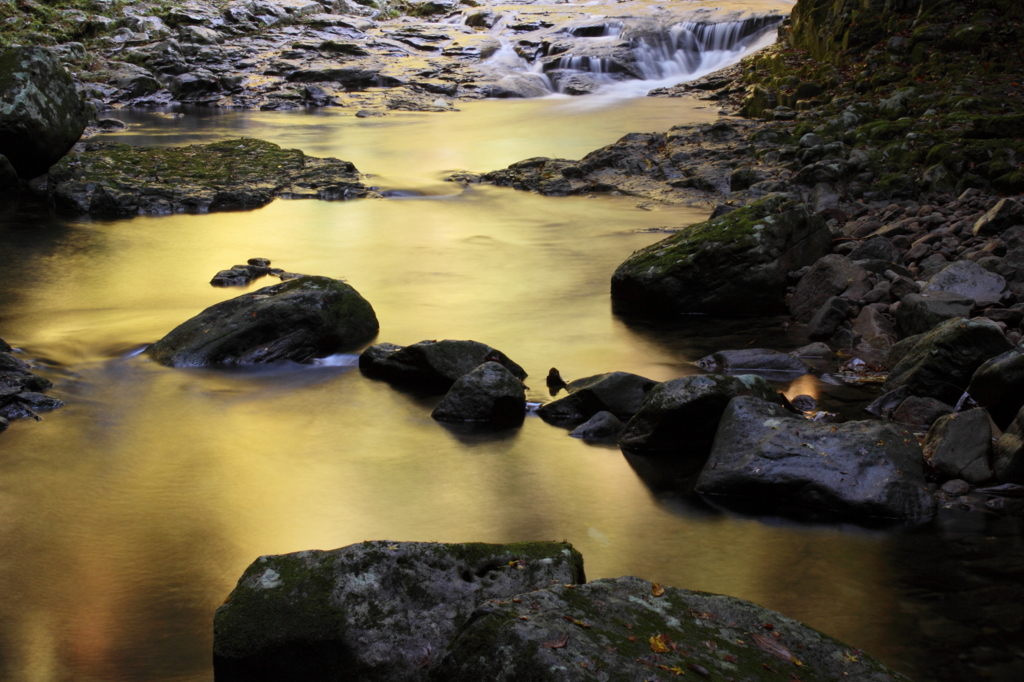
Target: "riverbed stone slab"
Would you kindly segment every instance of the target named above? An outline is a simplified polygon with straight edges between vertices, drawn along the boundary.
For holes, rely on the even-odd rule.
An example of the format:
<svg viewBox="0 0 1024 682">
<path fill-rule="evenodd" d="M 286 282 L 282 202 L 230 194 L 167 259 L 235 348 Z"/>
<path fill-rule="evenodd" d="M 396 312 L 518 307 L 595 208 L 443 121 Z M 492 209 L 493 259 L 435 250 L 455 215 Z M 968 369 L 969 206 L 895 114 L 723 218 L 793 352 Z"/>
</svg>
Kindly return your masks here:
<svg viewBox="0 0 1024 682">
<path fill-rule="evenodd" d="M 896 324 L 901 338 L 907 337 L 928 332 L 941 322 L 958 317 L 968 319 L 975 306 L 975 300 L 953 292 L 936 292 L 929 294 L 909 294 L 903 297 L 896 312 Z"/>
<path fill-rule="evenodd" d="M 704 371 L 728 374 L 753 374 L 775 378 L 779 375 L 786 375 L 790 377 L 797 377 L 812 371 L 810 366 L 794 354 L 782 353 L 771 349 L 757 348 L 718 351 L 698 360 L 696 364 Z"/>
<path fill-rule="evenodd" d="M 762 378 L 754 375 L 724 376 L 719 375 L 694 375 L 665 382 L 653 388 L 638 412 L 627 423 L 619 443 L 622 450 L 637 454 L 668 455 L 678 460 L 700 464 L 710 451 L 721 416 L 730 400 L 738 395 L 755 396 L 764 400 L 779 402 L 779 397 L 772 385 Z"/>
<path fill-rule="evenodd" d="M 976 370 L 966 391 L 978 404 L 988 408 L 996 424 L 1005 429 L 1024 405 L 1024 348 L 1018 346 L 986 361 Z"/>
<path fill-rule="evenodd" d="M 929 332 L 917 338 L 891 370 L 883 387 L 886 392 L 906 385 L 912 395 L 933 397 L 949 404 L 956 405 L 975 372 L 986 361 L 1009 350 L 1013 347 L 997 327 L 961 318 L 955 318 L 941 323 Z"/>
<path fill-rule="evenodd" d="M 994 476 L 989 460 L 992 436 L 989 414 L 983 407 L 954 414 L 945 415 L 937 419 L 931 427 L 923 444 L 923 450 L 926 461 L 945 479 L 963 479 L 975 485 L 988 481 Z"/>
<path fill-rule="evenodd" d="M 382 379 L 397 384 L 437 394 L 447 392 L 457 380 L 489 360 L 499 362 L 518 379 L 522 380 L 527 377 L 525 370 L 500 351 L 480 342 L 469 340 L 426 340 L 407 346 L 400 346 L 389 343 L 378 344 L 366 349 L 359 357 L 359 367 L 366 376 Z"/>
<path fill-rule="evenodd" d="M 635 253 L 620 266 L 613 275 L 611 289 L 613 301 L 619 309 L 658 315 L 674 315 L 680 313 L 704 313 L 722 316 L 749 314 L 763 315 L 784 310 L 788 273 L 809 265 L 831 250 L 831 234 L 821 217 L 813 214 L 804 206 L 777 196 L 770 197 L 712 220 L 687 227 L 671 237 Z"/>
<path fill-rule="evenodd" d="M 343 281 L 320 276 L 306 276 L 253 291 L 214 305 L 180 325 L 147 349 L 147 355 L 161 364 L 174 367 L 189 367 L 265 363 L 286 360 L 305 362 L 372 339 L 377 333 L 379 325 L 372 307 L 355 289 Z"/>
<path fill-rule="evenodd" d="M 82 135 L 88 119 L 83 99 L 79 95 L 72 79 L 53 52 L 43 47 L 16 47 L 0 53 L 0 154 L 6 157 L 19 176 L 24 179 L 31 179 L 43 174 L 66 154 Z"/>
<path fill-rule="evenodd" d="M 808 322 L 830 297 L 841 297 L 853 302 L 859 301 L 872 287 L 868 272 L 845 257 L 837 254 L 831 254 L 820 258 L 800 280 L 795 288 L 790 306 L 790 312 L 798 322 Z"/>
<path fill-rule="evenodd" d="M 495 426 L 514 425 L 522 422 L 526 411 L 525 388 L 522 382 L 498 362 L 490 361 L 482 364 L 467 374 L 457 379 L 431 416 L 436 420 L 446 422 L 486 422 Z"/>
<path fill-rule="evenodd" d="M 426 679 L 431 666 L 439 659 L 447 643 L 478 605 L 490 599 L 506 599 L 556 584 L 585 583 L 582 556 L 568 543 L 542 542 L 499 545 L 377 541 L 358 544 L 330 551 L 315 550 L 259 558 L 248 567 L 214 619 L 214 671 L 217 682 L 294 679 L 315 682 L 334 680 L 364 680 L 368 682 L 414 682 Z"/>
<path fill-rule="evenodd" d="M 1006 281 L 1002 276 L 984 269 L 976 263 L 968 260 L 960 260 L 952 263 L 931 278 L 922 290 L 922 294 L 941 292 L 953 293 L 974 300 L 979 307 L 989 306 L 1000 302 L 1007 293 Z"/>
<path fill-rule="evenodd" d="M 795 416 L 780 406 L 747 395 L 730 400 L 719 425 L 712 452 L 696 483 L 695 490 L 707 498 L 726 503 L 755 504 L 799 516 L 806 514 L 830 518 L 924 520 L 934 514 L 935 503 L 924 482 L 921 450 L 915 437 L 904 429 L 877 421 L 854 421 L 837 424 L 811 422 Z"/>
<path fill-rule="evenodd" d="M 620 419 L 629 419 L 637 412 L 650 392 L 659 382 L 637 375 L 624 372 L 611 372 L 575 380 L 565 385 L 569 395 L 541 406 L 538 410 L 539 416 L 547 421 L 555 423 L 581 423 L 591 418 L 599 412 L 606 411 L 613 413 Z"/>
<path fill-rule="evenodd" d="M 524 680 L 570 682 L 609 680 L 625 682 L 677 679 L 743 680 L 750 682 L 791 679 L 813 682 L 848 680 L 859 682 L 909 682 L 903 675 L 829 637 L 779 613 L 733 597 L 660 586 L 630 575 L 614 579 L 599 579 L 582 586 L 558 586 L 523 595 L 519 599 L 491 601 L 479 607 L 457 635 L 431 678 L 431 682 L 479 682 L 483 680 Z"/>
</svg>

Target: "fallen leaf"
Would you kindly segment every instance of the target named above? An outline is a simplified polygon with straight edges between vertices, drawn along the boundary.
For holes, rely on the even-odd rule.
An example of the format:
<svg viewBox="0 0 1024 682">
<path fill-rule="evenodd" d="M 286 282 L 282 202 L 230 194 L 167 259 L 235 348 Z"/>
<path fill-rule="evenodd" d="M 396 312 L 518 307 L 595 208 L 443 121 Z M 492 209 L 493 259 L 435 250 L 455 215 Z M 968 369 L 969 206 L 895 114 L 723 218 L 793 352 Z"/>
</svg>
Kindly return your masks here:
<svg viewBox="0 0 1024 682">
<path fill-rule="evenodd" d="M 729 654 L 725 654 L 721 657 L 725 660 L 732 663 L 736 663 L 738 662 L 738 658 L 736 656 Z"/>
<path fill-rule="evenodd" d="M 649 642 L 651 650 L 656 653 L 664 653 L 669 651 L 672 641 L 668 634 L 661 634 L 650 637 Z"/>
<path fill-rule="evenodd" d="M 626 638 L 630 641 L 633 642 L 639 641 L 638 640 L 638 639 L 635 635 L 631 635 Z"/>
<path fill-rule="evenodd" d="M 530 620 L 529 616 L 521 615 L 517 618 L 519 618 L 519 620 L 526 621 Z"/>
<path fill-rule="evenodd" d="M 657 597 L 663 596 L 665 592 L 665 588 L 658 583 L 652 583 L 652 595 Z"/>
<path fill-rule="evenodd" d="M 783 644 L 769 637 L 753 634 L 752 636 L 755 642 L 761 649 L 780 659 L 794 663 L 798 665 L 802 665 Z"/>
<path fill-rule="evenodd" d="M 559 637 L 553 640 L 541 643 L 543 648 L 552 649 L 565 648 L 568 641 L 568 633 L 562 633 Z"/>
<path fill-rule="evenodd" d="M 778 673 L 778 671 L 770 666 L 770 665 L 766 663 L 762 663 L 762 667 L 772 672 L 777 673 Z"/>
<path fill-rule="evenodd" d="M 704 667 L 694 663 L 689 663 L 688 666 L 689 669 L 706 678 L 710 678 L 711 676 L 709 671 Z"/>
<path fill-rule="evenodd" d="M 399 545 L 395 544 L 387 545 L 387 549 L 392 551 L 397 550 L 399 549 Z"/>
<path fill-rule="evenodd" d="M 848 653 L 844 653 L 844 659 L 850 662 L 857 662 L 858 658 L 851 653 L 847 652 Z"/>
</svg>

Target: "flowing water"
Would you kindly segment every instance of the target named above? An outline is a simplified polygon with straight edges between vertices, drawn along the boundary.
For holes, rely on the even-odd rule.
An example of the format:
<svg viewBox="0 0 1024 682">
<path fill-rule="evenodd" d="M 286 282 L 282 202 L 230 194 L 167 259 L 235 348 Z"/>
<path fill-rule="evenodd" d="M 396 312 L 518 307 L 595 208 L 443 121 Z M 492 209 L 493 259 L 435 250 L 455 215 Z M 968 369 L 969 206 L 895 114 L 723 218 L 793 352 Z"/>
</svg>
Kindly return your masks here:
<svg viewBox="0 0 1024 682">
<path fill-rule="evenodd" d="M 241 371 L 167 369 L 137 352 L 205 307 L 241 292 L 210 287 L 215 272 L 258 255 L 287 270 L 345 278 L 372 303 L 382 324 L 378 340 L 406 344 L 425 339 L 476 339 L 500 348 L 530 372 L 529 400 L 547 400 L 543 376 L 554 365 L 569 379 L 618 369 L 664 380 L 699 371 L 690 363 L 713 350 L 757 345 L 789 350 L 805 341 L 783 329 L 782 319 L 710 321 L 699 318 L 655 327 L 614 316 L 608 295 L 610 273 L 631 252 L 663 237 L 658 228 L 677 227 L 705 217 L 695 209 L 652 207 L 627 197 L 557 198 L 443 181 L 450 170 L 489 170 L 535 155 L 576 158 L 631 131 L 713 120 L 718 112 L 692 102 L 647 98 L 603 102 L 550 99 L 468 103 L 459 114 L 405 114 L 361 120 L 338 110 L 303 113 L 206 112 L 175 119 L 152 113 L 119 112 L 132 129 L 113 138 L 133 144 L 179 144 L 245 135 L 352 161 L 391 198 L 349 202 L 277 201 L 257 211 L 112 220 L 62 219 L 26 202 L 0 212 L 0 335 L 38 361 L 66 406 L 37 422 L 17 421 L 0 439 L 0 679 L 16 681 L 210 681 L 213 614 L 245 567 L 260 554 L 333 548 L 368 539 L 503 542 L 538 539 L 569 540 L 583 552 L 589 579 L 633 574 L 669 585 L 736 595 L 784 612 L 910 672 L 926 654 L 905 630 L 901 608 L 915 559 L 899 551 L 908 535 L 738 517 L 687 504 L 638 475 L 616 447 L 587 445 L 531 415 L 520 428 L 495 433 L 445 427 L 428 416 L 439 399 L 418 397 L 361 376 L 350 353 L 308 366 L 287 364 Z M 831 407 L 865 400 L 864 392 L 834 390 L 809 377 L 781 389 L 818 396 Z"/>
</svg>

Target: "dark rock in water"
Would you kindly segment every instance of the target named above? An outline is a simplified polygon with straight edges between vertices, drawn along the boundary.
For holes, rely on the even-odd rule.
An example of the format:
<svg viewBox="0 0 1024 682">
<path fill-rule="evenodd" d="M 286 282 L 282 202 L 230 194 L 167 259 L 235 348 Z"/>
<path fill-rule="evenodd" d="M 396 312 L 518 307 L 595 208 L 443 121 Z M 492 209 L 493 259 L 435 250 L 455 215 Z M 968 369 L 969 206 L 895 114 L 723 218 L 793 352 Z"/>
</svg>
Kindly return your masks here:
<svg viewBox="0 0 1024 682">
<path fill-rule="evenodd" d="M 995 443 L 993 456 L 995 477 L 1000 482 L 1024 483 L 1024 408 L 1022 408 L 1006 430 Z"/>
<path fill-rule="evenodd" d="M 846 258 L 837 254 L 831 254 L 818 259 L 797 285 L 790 306 L 790 313 L 799 321 L 808 322 L 828 299 L 835 296 L 842 297 L 853 302 L 859 301 L 872 287 L 866 271 Z"/>
<path fill-rule="evenodd" d="M 234 265 L 231 269 L 219 271 L 210 281 L 211 285 L 224 287 L 231 286 L 245 286 L 260 277 L 270 274 L 269 261 L 267 261 L 267 265 L 250 264 L 242 265 Z M 266 260 L 264 259 L 250 259 L 253 260 Z"/>
<path fill-rule="evenodd" d="M 930 397 L 910 396 L 903 400 L 891 415 L 890 420 L 902 426 L 912 429 L 926 429 L 931 427 L 934 422 L 942 416 L 951 414 L 955 411 L 952 406 Z"/>
<path fill-rule="evenodd" d="M 866 655 L 851 656 L 847 646 L 784 615 L 737 598 L 662 586 L 628 575 L 617 579 L 601 579 L 578 587 L 561 585 L 524 595 L 518 600 L 495 601 L 482 605 L 456 635 L 445 656 L 431 676 L 432 682 L 480 682 L 484 680 L 517 680 L 573 682 L 604 680 L 635 682 L 686 675 L 686 679 L 741 680 L 748 682 L 795 679 L 811 682 L 855 681 L 860 682 L 910 682 L 907 678 Z"/>
<path fill-rule="evenodd" d="M 501 364 L 493 361 L 484 363 L 467 374 L 457 379 L 431 416 L 437 421 L 457 422 L 474 421 L 487 422 L 497 426 L 514 425 L 522 422 L 526 412 L 525 389 L 523 383 Z"/>
<path fill-rule="evenodd" d="M 789 354 L 799 358 L 805 357 L 815 359 L 828 359 L 830 360 L 835 358 L 835 351 L 825 343 L 819 342 L 815 342 L 802 347 Z"/>
<path fill-rule="evenodd" d="M 737 396 L 755 396 L 764 400 L 778 401 L 777 392 L 764 378 L 751 375 L 731 376 L 707 375 L 695 375 L 668 381 L 654 387 L 639 410 L 627 424 L 619 443 L 621 449 L 638 454 L 664 454 L 694 462 L 702 462 L 709 452 L 722 414 L 730 400 Z"/>
<path fill-rule="evenodd" d="M 971 489 L 971 485 L 965 481 L 957 478 L 944 482 L 940 489 L 944 493 L 956 497 L 968 494 Z"/>
<path fill-rule="evenodd" d="M 611 412 L 621 419 L 628 419 L 638 411 L 651 390 L 658 382 L 633 374 L 622 372 L 613 372 L 575 380 L 565 386 L 570 395 L 541 406 L 537 414 L 547 421 L 558 423 L 580 423 L 602 411 Z"/>
<path fill-rule="evenodd" d="M 876 421 L 857 421 L 838 424 L 815 423 L 795 417 L 781 407 L 750 396 L 733 398 L 722 416 L 711 454 L 694 487 L 701 495 L 737 498 L 755 498 L 758 503 L 799 515 L 807 513 L 846 518 L 926 519 L 934 513 L 935 502 L 926 489 L 923 476 L 921 451 L 915 438 L 903 429 Z"/>
<path fill-rule="evenodd" d="M 350 285 L 332 278 L 307 276 L 254 291 L 214 305 L 176 328 L 147 350 L 150 357 L 164 365 L 179 367 L 233 364 L 264 363 L 285 360 L 303 362 L 374 338 L 379 326 L 371 305 Z"/>
<path fill-rule="evenodd" d="M 523 369 L 501 352 L 485 344 L 467 340 L 444 340 L 440 341 L 424 341 L 404 347 L 388 343 L 378 344 L 367 349 L 360 356 L 359 367 L 366 376 L 377 378 L 434 393 L 445 393 L 460 378 L 490 359 L 499 363 L 521 381 L 528 376 Z"/>
<path fill-rule="evenodd" d="M 65 71 L 58 58 L 49 49 L 38 47 L 16 47 L 0 53 L 0 155 L 5 156 L 21 178 L 31 179 L 43 174 L 66 154 L 79 139 L 87 124 L 87 112 L 70 75 Z"/>
<path fill-rule="evenodd" d="M 1011 349 L 1011 345 L 996 327 L 959 318 L 955 318 L 942 323 L 931 331 L 920 336 L 913 346 L 890 372 L 883 389 L 887 391 L 906 385 L 912 395 L 933 397 L 950 404 L 956 404 L 969 383 L 974 373 L 985 361 Z"/>
<path fill-rule="evenodd" d="M 265 205 L 277 197 L 334 200 L 364 197 L 371 193 L 360 181 L 361 176 L 351 163 L 337 159 L 308 157 L 299 150 L 287 150 L 268 142 L 251 139 L 235 139 L 210 144 L 167 148 L 137 147 L 111 142 L 87 141 L 82 152 L 68 156 L 49 171 L 47 190 L 57 207 L 65 211 L 111 215 L 189 213 L 256 208 Z"/>
<path fill-rule="evenodd" d="M 972 230 L 974 236 L 995 236 L 1011 226 L 1024 224 L 1024 206 L 1010 198 L 1006 198 L 1001 200 L 980 218 L 976 222 Z"/>
<path fill-rule="evenodd" d="M 812 412 L 817 410 L 818 404 L 816 400 L 811 396 L 802 394 L 795 397 L 790 401 L 792 406 L 796 409 L 802 412 Z"/>
<path fill-rule="evenodd" d="M 906 337 L 926 333 L 943 321 L 957 317 L 968 318 L 975 305 L 974 300 L 951 292 L 941 292 L 930 294 L 907 294 L 902 300 L 896 312 L 896 324 L 901 337 Z"/>
<path fill-rule="evenodd" d="M 787 273 L 812 263 L 831 250 L 831 234 L 821 218 L 809 212 L 805 206 L 772 197 L 707 222 L 689 226 L 667 239 L 634 253 L 613 275 L 611 289 L 613 301 L 620 309 L 659 314 L 704 313 L 716 315 L 768 314 L 785 309 Z"/>
<path fill-rule="evenodd" d="M 21 181 L 14 167 L 6 157 L 0 154 L 0 191 L 14 188 L 18 186 Z"/>
<path fill-rule="evenodd" d="M 2 432 L 6 430 L 9 426 L 9 420 L 3 417 L 0 417 L 0 432 Z"/>
<path fill-rule="evenodd" d="M 973 261 L 961 260 L 952 263 L 931 278 L 920 292 L 925 295 L 941 292 L 951 293 L 974 300 L 980 308 L 1001 302 L 1007 292 L 1006 280 L 1001 276 L 986 270 Z"/>
<path fill-rule="evenodd" d="M 551 368 L 546 379 L 546 384 L 549 390 L 550 395 L 555 396 L 561 389 L 565 388 L 567 384 L 561 376 L 557 368 Z"/>
<path fill-rule="evenodd" d="M 570 437 L 579 438 L 586 441 L 617 441 L 625 426 L 615 415 L 607 411 L 603 411 L 598 413 L 569 433 Z"/>
<path fill-rule="evenodd" d="M 0 340 L 0 352 L 9 353 L 12 349 L 10 345 L 5 342 L 1 337 Z"/>
<path fill-rule="evenodd" d="M 852 306 L 849 300 L 838 296 L 832 296 L 825 301 L 808 322 L 809 338 L 813 340 L 826 340 L 832 338 L 849 316 Z"/>
<path fill-rule="evenodd" d="M 924 458 L 944 478 L 959 478 L 975 485 L 989 481 L 994 475 L 989 463 L 992 436 L 990 417 L 985 409 L 979 408 L 940 417 L 932 426 L 923 445 Z"/>
<path fill-rule="evenodd" d="M 1024 404 L 1024 349 L 1017 347 L 984 362 L 973 375 L 967 391 L 978 404 L 988 408 L 996 424 L 1002 428 L 1006 428 Z"/>
<path fill-rule="evenodd" d="M 785 374 L 799 376 L 810 372 L 811 368 L 796 356 L 768 349 L 754 348 L 748 349 L 719 351 L 699 359 L 696 363 L 704 371 L 732 374 Z"/>
<path fill-rule="evenodd" d="M 501 545 L 398 542 L 366 542 L 331 551 L 312 551 L 261 557 L 249 566 L 214 619 L 214 673 L 218 682 L 268 680 L 413 682 L 425 680 L 455 632 L 478 606 L 492 599 L 505 599 L 555 584 L 584 583 L 583 558 L 567 543 L 542 542 Z"/>
</svg>

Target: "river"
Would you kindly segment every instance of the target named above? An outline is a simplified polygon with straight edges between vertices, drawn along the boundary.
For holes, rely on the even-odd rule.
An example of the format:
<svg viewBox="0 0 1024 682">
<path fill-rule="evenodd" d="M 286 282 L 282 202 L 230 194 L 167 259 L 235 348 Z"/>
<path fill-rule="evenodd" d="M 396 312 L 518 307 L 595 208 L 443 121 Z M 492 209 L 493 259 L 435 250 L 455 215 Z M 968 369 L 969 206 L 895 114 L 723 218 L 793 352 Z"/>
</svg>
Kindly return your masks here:
<svg viewBox="0 0 1024 682">
<path fill-rule="evenodd" d="M 951 517 L 922 532 L 885 532 L 742 517 L 695 506 L 644 482 L 616 447 L 587 445 L 531 415 L 520 428 L 494 433 L 448 428 L 428 416 L 439 399 L 423 399 L 361 376 L 352 353 L 304 366 L 289 364 L 243 371 L 167 369 L 137 352 L 205 307 L 239 293 L 207 284 L 216 271 L 257 256 L 287 270 L 345 278 L 373 304 L 382 326 L 377 340 L 405 344 L 425 339 L 476 339 L 501 349 L 530 373 L 528 399 L 549 400 L 543 378 L 553 365 L 568 379 L 621 369 L 661 381 L 700 371 L 691 363 L 710 351 L 754 345 L 790 350 L 806 341 L 784 329 L 782 319 L 690 320 L 671 326 L 642 325 L 613 315 L 608 294 L 610 273 L 630 252 L 666 236 L 657 229 L 683 226 L 706 216 L 700 209 L 652 206 L 627 197 L 551 198 L 499 188 L 444 182 L 451 170 L 491 170 L 534 155 L 576 158 L 631 131 L 664 130 L 675 124 L 715 120 L 718 109 L 693 101 L 646 98 L 591 100 L 556 98 L 459 104 L 459 113 L 400 113 L 363 120 L 337 108 L 313 112 L 193 112 L 177 119 L 151 112 L 117 112 L 132 128 L 109 138 L 136 144 L 180 144 L 245 135 L 352 161 L 390 198 L 348 202 L 278 201 L 256 211 L 109 220 L 64 218 L 26 201 L 0 210 L 0 336 L 40 363 L 65 407 L 36 422 L 16 421 L 0 440 L 0 679 L 19 682 L 90 681 L 198 682 L 211 680 L 212 616 L 246 566 L 259 555 L 342 546 L 363 540 L 503 542 L 538 539 L 569 540 L 584 554 L 588 579 L 632 574 L 668 585 L 735 595 L 786 613 L 912 674 L 930 653 L 908 621 L 918 567 L 913 545 L 942 546 L 944 534 L 984 531 L 974 518 Z M 832 388 L 810 377 L 782 388 L 791 396 L 809 392 L 831 407 L 862 404 L 868 393 Z"/>
</svg>

